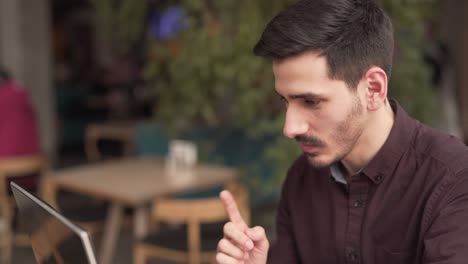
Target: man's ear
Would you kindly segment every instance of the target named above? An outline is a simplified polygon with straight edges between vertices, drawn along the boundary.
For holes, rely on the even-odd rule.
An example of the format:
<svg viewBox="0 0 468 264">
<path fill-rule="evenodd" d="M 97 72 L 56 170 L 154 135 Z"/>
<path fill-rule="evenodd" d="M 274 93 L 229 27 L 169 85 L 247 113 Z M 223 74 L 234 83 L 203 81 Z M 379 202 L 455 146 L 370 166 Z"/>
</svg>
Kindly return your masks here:
<svg viewBox="0 0 468 264">
<path fill-rule="evenodd" d="M 388 87 L 388 81 L 387 76 L 384 70 L 379 67 L 373 66 L 363 75 L 363 80 L 366 86 L 366 95 L 367 109 L 370 111 L 375 111 L 381 108 L 385 103 L 387 99 Z"/>
</svg>

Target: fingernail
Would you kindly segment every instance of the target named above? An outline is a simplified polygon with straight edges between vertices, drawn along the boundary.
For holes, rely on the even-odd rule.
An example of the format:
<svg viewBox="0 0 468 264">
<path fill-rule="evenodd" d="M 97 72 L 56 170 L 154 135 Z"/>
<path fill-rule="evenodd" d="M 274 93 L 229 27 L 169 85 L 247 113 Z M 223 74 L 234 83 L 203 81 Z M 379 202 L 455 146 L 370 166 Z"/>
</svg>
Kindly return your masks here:
<svg viewBox="0 0 468 264">
<path fill-rule="evenodd" d="M 250 240 L 248 240 L 245 244 L 245 246 L 247 250 L 251 250 L 253 247 L 254 246 L 252 241 Z"/>
</svg>

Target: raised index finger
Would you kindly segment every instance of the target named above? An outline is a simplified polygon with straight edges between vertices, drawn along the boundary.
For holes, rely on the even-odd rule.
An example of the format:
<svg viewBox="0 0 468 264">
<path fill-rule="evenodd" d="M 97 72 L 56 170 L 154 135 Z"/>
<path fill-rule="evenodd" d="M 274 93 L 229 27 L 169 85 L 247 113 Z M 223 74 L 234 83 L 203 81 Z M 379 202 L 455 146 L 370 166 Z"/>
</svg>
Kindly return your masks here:
<svg viewBox="0 0 468 264">
<path fill-rule="evenodd" d="M 239 211 L 236 203 L 232 195 L 229 191 L 225 190 L 220 193 L 220 198 L 227 213 L 231 222 L 232 222 L 238 226 L 243 229 L 248 227 L 244 220 L 243 219 Z"/>
</svg>

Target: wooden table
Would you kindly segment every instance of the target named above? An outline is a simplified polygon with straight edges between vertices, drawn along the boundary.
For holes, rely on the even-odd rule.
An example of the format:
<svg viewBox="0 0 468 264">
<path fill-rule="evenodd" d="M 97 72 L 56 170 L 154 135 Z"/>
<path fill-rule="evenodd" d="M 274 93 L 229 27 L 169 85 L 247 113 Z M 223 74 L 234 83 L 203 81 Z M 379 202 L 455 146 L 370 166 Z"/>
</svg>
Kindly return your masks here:
<svg viewBox="0 0 468 264">
<path fill-rule="evenodd" d="M 104 264 L 111 263 L 114 249 L 120 230 L 123 208 L 127 206 L 135 208 L 134 219 L 134 234 L 137 239 L 145 235 L 147 231 L 148 208 L 153 199 L 157 197 L 184 191 L 191 191 L 210 187 L 225 183 L 235 177 L 237 173 L 234 169 L 218 166 L 198 165 L 190 171 L 176 172 L 166 171 L 163 159 L 151 157 L 152 158 L 126 159 L 103 162 L 66 169 L 58 171 L 46 181 L 49 189 L 53 189 L 54 194 L 58 188 L 109 201 L 111 205 L 107 214 L 105 230 L 99 254 L 99 263 Z"/>
</svg>

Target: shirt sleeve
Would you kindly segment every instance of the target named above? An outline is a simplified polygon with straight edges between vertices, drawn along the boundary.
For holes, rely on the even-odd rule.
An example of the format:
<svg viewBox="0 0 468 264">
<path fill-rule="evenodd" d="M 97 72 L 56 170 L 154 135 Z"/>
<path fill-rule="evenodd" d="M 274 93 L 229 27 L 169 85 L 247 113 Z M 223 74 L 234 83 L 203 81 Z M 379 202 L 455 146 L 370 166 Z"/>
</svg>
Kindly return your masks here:
<svg viewBox="0 0 468 264">
<path fill-rule="evenodd" d="M 301 263 L 298 256 L 297 251 L 296 241 L 294 235 L 291 216 L 290 211 L 291 210 L 289 201 L 291 198 L 288 194 L 291 188 L 290 181 L 287 180 L 284 185 L 281 197 L 278 208 L 277 216 L 276 229 L 277 236 L 276 241 L 271 248 L 267 264 L 280 264 L 289 263 L 294 264 Z"/>
<path fill-rule="evenodd" d="M 463 173 L 459 174 L 457 178 L 459 179 L 451 188 L 446 191 L 445 197 L 442 198 L 440 206 L 430 227 L 424 238 L 424 244 L 425 248 L 423 260 L 423 264 L 459 264 L 466 263 L 468 259 L 468 170 L 465 169 Z"/>
</svg>

